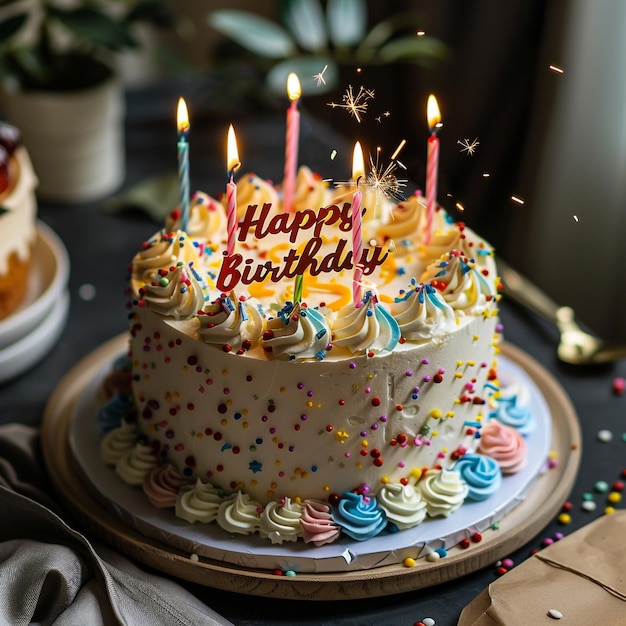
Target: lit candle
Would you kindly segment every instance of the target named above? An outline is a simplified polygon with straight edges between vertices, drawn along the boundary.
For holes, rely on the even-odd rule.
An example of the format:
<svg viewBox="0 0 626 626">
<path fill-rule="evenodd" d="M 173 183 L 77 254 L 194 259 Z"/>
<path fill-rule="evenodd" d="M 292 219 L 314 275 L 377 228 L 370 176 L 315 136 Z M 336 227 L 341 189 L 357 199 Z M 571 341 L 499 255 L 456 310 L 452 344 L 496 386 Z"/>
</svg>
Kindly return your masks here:
<svg viewBox="0 0 626 626">
<path fill-rule="evenodd" d="M 287 84 L 287 90 L 288 96 L 291 102 L 287 110 L 286 119 L 285 160 L 283 187 L 283 209 L 286 213 L 294 210 L 294 201 L 300 127 L 300 114 L 298 108 L 298 101 L 301 95 L 301 86 L 297 75 L 293 72 L 288 75 Z"/>
<path fill-rule="evenodd" d="M 188 227 L 190 195 L 189 186 L 189 136 L 190 126 L 187 107 L 184 99 L 181 97 L 178 102 L 177 113 L 177 118 L 178 140 L 177 146 L 178 152 L 178 176 L 182 230 L 186 232 Z"/>
<path fill-rule="evenodd" d="M 353 262 L 354 271 L 353 280 L 353 302 L 358 305 L 361 299 L 361 281 L 363 269 L 359 264 L 361 259 L 363 246 L 362 237 L 362 194 L 359 190 L 359 179 L 364 176 L 364 162 L 361 144 L 357 141 L 354 146 L 353 159 L 352 178 L 356 184 L 356 190 L 353 196 L 352 203 L 352 228 Z"/>
<path fill-rule="evenodd" d="M 226 186 L 227 210 L 227 252 L 228 256 L 232 255 L 234 251 L 238 221 L 237 212 L 237 188 L 234 179 L 234 172 L 241 164 L 239 160 L 236 138 L 232 124 L 231 124 L 228 131 L 227 150 L 227 169 L 229 173 L 229 180 Z"/>
<path fill-rule="evenodd" d="M 441 122 L 440 111 L 435 96 L 431 94 L 428 99 L 427 108 L 427 116 L 430 135 L 428 139 L 427 150 L 426 187 L 427 217 L 426 231 L 424 240 L 427 245 L 430 241 L 432 234 L 434 214 L 436 203 L 439 153 L 439 140 L 436 135 L 436 126 Z"/>
</svg>

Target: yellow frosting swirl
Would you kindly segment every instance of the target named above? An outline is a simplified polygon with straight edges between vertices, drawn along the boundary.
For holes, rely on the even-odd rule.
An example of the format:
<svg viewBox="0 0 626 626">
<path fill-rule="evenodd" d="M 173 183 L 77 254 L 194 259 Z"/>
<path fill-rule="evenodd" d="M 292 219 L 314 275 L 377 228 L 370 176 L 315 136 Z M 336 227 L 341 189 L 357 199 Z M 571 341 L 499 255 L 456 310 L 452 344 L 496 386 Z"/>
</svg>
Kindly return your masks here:
<svg viewBox="0 0 626 626">
<path fill-rule="evenodd" d="M 224 499 L 220 505 L 218 511 L 217 522 L 221 528 L 231 533 L 246 535 L 251 534 L 258 531 L 260 527 L 260 513 L 262 508 L 259 502 L 253 500 L 248 494 L 239 491 Z"/>
<path fill-rule="evenodd" d="M 135 446 L 124 454 L 115 466 L 116 473 L 128 484 L 134 486 L 141 486 L 146 475 L 153 468 L 157 465 L 157 459 L 150 446 L 142 442 L 138 442 Z"/>
<path fill-rule="evenodd" d="M 125 454 L 132 450 L 137 440 L 138 430 L 135 422 L 127 422 L 123 421 L 119 427 L 115 428 L 104 435 L 100 442 L 100 451 L 103 461 L 108 465 L 115 466 Z"/>
<path fill-rule="evenodd" d="M 459 471 L 449 469 L 429 469 L 418 483 L 418 489 L 426 504 L 427 512 L 430 517 L 442 516 L 447 517 L 461 506 L 468 493 L 468 487 L 461 478 Z"/>
<path fill-rule="evenodd" d="M 190 523 L 211 523 L 217 519 L 219 507 L 223 499 L 220 490 L 216 488 L 210 483 L 204 483 L 198 478 L 195 484 L 187 487 L 183 487 L 179 492 L 176 500 L 175 511 L 176 516 Z"/>
<path fill-rule="evenodd" d="M 402 530 L 416 526 L 422 522 L 425 518 L 427 513 L 427 504 L 423 499 L 419 491 L 412 486 L 408 485 L 405 486 L 397 483 L 390 483 L 383 486 L 377 495 L 377 501 L 379 505 L 385 512 L 388 520 L 394 524 L 400 530 Z"/>
<path fill-rule="evenodd" d="M 286 541 L 292 542 L 296 541 L 302 534 L 302 528 L 300 524 L 300 520 L 302 516 L 303 508 L 300 504 L 293 502 L 290 498 L 286 498 L 284 503 L 274 502 L 268 503 L 260 517 L 260 534 L 262 538 L 268 538 L 274 544 L 280 544 Z"/>
</svg>

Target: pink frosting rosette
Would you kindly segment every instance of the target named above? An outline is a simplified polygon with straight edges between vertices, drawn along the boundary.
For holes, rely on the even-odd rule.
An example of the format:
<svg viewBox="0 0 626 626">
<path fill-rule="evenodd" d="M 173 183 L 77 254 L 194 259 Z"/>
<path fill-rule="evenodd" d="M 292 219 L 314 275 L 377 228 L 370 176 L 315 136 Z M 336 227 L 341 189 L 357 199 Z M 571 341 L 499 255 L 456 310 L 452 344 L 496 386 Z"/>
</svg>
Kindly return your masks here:
<svg viewBox="0 0 626 626">
<path fill-rule="evenodd" d="M 334 521 L 330 513 L 330 506 L 321 501 L 311 500 L 305 500 L 304 506 L 300 522 L 303 532 L 303 538 L 306 543 L 312 543 L 318 547 L 332 542 L 336 540 L 340 533 L 340 528 Z"/>
<path fill-rule="evenodd" d="M 176 505 L 177 495 L 180 487 L 184 484 L 185 480 L 178 471 L 172 464 L 155 465 L 145 476 L 142 485 L 143 490 L 151 504 L 157 508 L 172 508 Z"/>
<path fill-rule="evenodd" d="M 492 458 L 496 460 L 504 474 L 510 474 L 518 472 L 527 464 L 527 450 L 526 443 L 523 437 L 516 429 L 501 423 L 497 419 L 492 419 L 480 431 L 481 437 L 477 452 Z"/>
</svg>

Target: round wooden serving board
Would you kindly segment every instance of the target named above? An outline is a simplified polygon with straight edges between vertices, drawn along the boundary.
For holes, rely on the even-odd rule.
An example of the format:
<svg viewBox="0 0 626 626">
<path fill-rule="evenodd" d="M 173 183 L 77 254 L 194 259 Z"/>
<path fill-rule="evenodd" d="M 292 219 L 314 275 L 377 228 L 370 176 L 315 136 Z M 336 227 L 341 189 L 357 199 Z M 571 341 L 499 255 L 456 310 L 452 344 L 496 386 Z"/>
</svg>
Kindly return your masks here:
<svg viewBox="0 0 626 626">
<path fill-rule="evenodd" d="M 288 599 L 317 600 L 352 599 L 394 594 L 436 585 L 462 576 L 492 563 L 521 547 L 539 533 L 558 512 L 573 486 L 580 460 L 581 438 L 576 414 L 570 401 L 558 383 L 541 365 L 512 345 L 504 344 L 502 353 L 528 374 L 543 395 L 552 416 L 552 449 L 557 461 L 556 467 L 539 476 L 522 502 L 500 521 L 498 530 L 488 530 L 481 541 L 466 549 L 452 548 L 446 557 L 435 562 L 419 559 L 413 568 L 398 564 L 367 570 L 332 573 L 299 574 L 295 577 L 277 576 L 266 570 L 248 570 L 231 564 L 206 559 L 192 560 L 189 554 L 144 536 L 110 512 L 79 478 L 69 443 L 69 434 L 73 410 L 83 389 L 104 365 L 125 351 L 127 334 L 112 339 L 90 354 L 67 374 L 50 398 L 44 415 L 42 436 L 44 458 L 59 497 L 90 531 L 117 550 L 138 561 L 174 577 L 210 587 L 252 595 Z"/>
</svg>

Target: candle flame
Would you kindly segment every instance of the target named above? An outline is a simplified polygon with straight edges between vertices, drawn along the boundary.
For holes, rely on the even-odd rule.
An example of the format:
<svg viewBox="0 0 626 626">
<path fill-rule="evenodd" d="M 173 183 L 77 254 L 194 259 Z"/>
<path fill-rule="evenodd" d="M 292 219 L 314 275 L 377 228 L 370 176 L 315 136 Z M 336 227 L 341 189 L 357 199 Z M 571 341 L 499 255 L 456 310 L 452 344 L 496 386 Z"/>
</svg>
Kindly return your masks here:
<svg viewBox="0 0 626 626">
<path fill-rule="evenodd" d="M 177 112 L 177 126 L 179 134 L 185 134 L 189 131 L 190 127 L 187 105 L 184 99 L 181 96 L 178 101 Z"/>
<path fill-rule="evenodd" d="M 441 121 L 441 117 L 440 112 L 437 101 L 434 95 L 430 94 L 428 98 L 427 107 L 427 111 L 428 127 L 433 130 Z"/>
<path fill-rule="evenodd" d="M 364 176 L 365 170 L 363 154 L 360 142 L 357 141 L 354 147 L 353 156 L 352 179 L 356 181 L 360 178 Z"/>
<path fill-rule="evenodd" d="M 287 91 L 289 99 L 292 101 L 298 100 L 301 96 L 302 91 L 300 82 L 298 77 L 296 73 L 291 72 L 288 76 L 287 81 Z"/>
<path fill-rule="evenodd" d="M 233 171 L 239 168 L 241 164 L 239 160 L 236 138 L 234 130 L 232 124 L 231 124 L 228 131 L 227 150 L 227 168 L 229 172 Z"/>
</svg>

